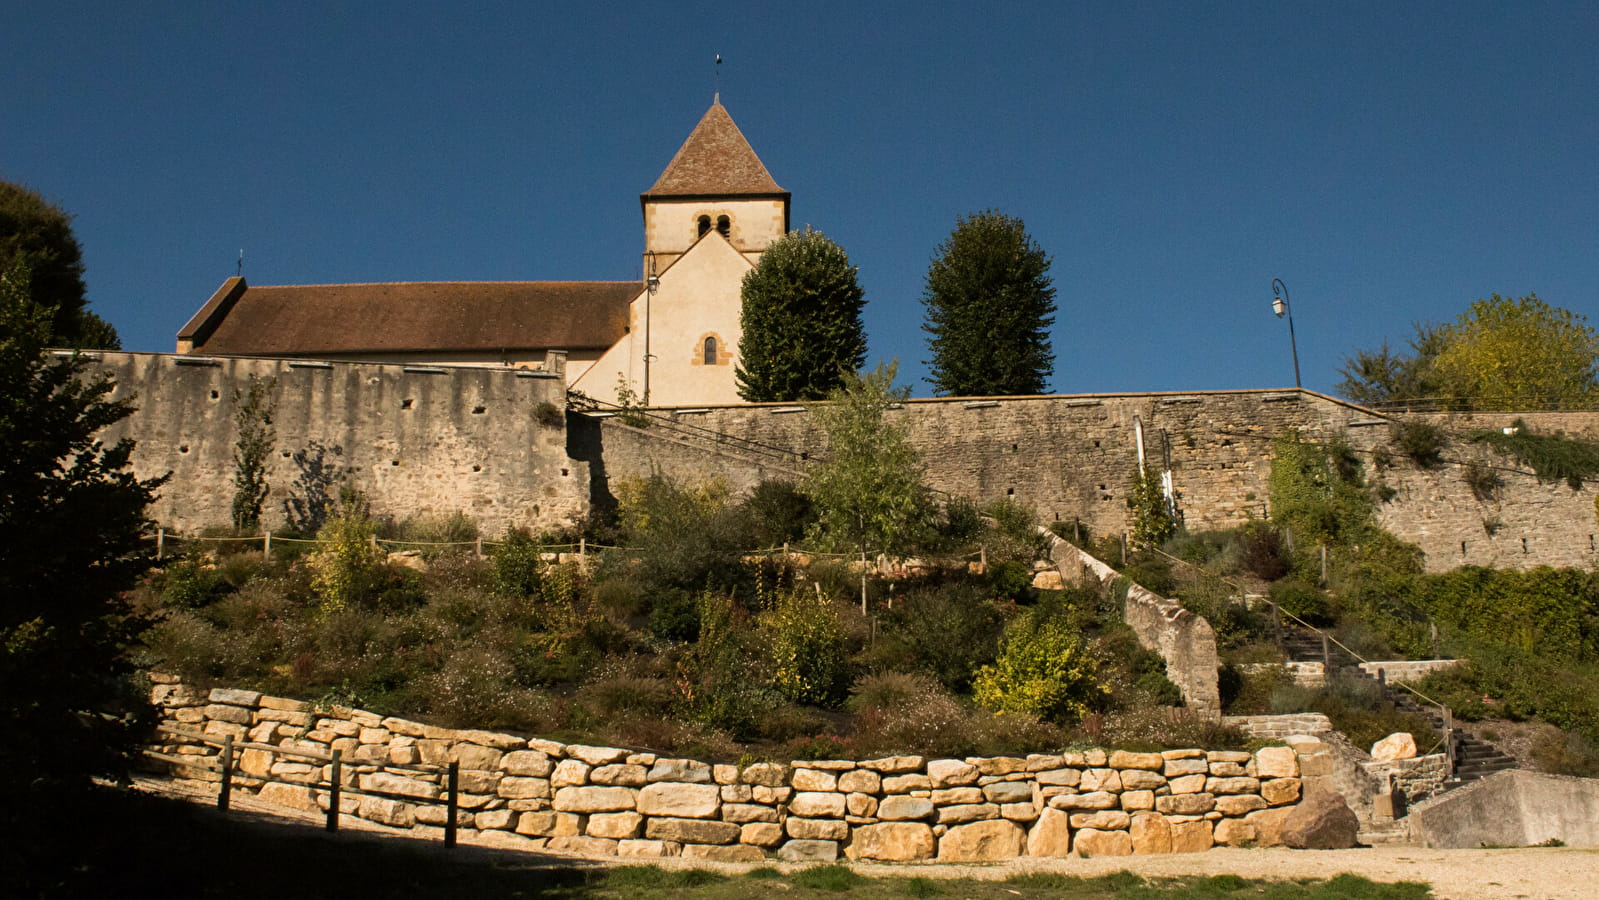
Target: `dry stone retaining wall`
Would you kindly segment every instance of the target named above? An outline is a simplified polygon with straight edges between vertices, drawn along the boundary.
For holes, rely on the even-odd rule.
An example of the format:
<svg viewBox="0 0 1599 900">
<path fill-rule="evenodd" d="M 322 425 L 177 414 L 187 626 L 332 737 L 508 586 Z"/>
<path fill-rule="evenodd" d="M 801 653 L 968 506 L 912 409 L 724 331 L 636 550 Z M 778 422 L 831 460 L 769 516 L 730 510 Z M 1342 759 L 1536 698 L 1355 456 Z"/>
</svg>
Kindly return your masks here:
<svg viewBox="0 0 1599 900">
<path fill-rule="evenodd" d="M 775 859 L 990 862 L 1021 856 L 1056 857 L 1203 851 L 1213 846 L 1276 845 L 1283 819 L 1301 797 L 1300 759 L 1290 747 L 1268 747 L 1255 752 L 1191 749 L 1149 753 L 1098 750 L 1019 757 L 944 759 L 904 756 L 862 761 L 826 760 L 722 766 L 618 748 L 575 745 L 476 730 L 450 730 L 352 709 L 320 709 L 303 702 L 232 689 L 198 691 L 169 677 L 154 676 L 153 699 L 168 724 L 208 736 L 321 753 L 343 751 L 346 788 L 384 792 L 386 797 L 344 794 L 340 812 L 415 833 L 442 833 L 446 807 L 422 802 L 442 796 L 441 777 L 394 766 L 459 763 L 461 839 L 491 845 L 599 856 L 692 858 L 733 861 Z M 237 790 L 254 790 L 262 800 L 315 812 L 328 804 L 329 767 L 249 748 L 238 759 Z M 219 751 L 197 740 L 168 737 L 157 749 L 169 756 L 206 758 Z M 179 777 L 196 770 L 177 764 Z"/>
</svg>

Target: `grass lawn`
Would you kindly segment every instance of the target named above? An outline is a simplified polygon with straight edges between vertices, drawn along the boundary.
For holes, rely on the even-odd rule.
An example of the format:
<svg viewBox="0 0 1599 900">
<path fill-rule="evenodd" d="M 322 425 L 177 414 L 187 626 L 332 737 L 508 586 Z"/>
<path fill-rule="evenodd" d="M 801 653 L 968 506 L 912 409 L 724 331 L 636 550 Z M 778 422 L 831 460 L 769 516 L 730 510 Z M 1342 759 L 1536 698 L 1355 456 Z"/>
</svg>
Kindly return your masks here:
<svg viewBox="0 0 1599 900">
<path fill-rule="evenodd" d="M 769 867 L 734 875 L 702 869 L 664 869 L 648 866 L 606 866 L 539 855 L 446 851 L 439 845 L 344 834 L 337 838 L 305 826 L 241 821 L 183 802 L 101 788 L 86 795 L 7 811 L 2 822 L 15 837 L 0 848 L 0 895 L 8 897 L 106 897 L 152 895 L 275 900 L 299 896 L 572 898 L 688 898 L 692 900 L 731 900 L 758 896 L 866 900 L 926 897 L 980 900 L 1022 898 L 1243 898 L 1277 900 L 1352 898 L 1419 900 L 1433 896 L 1426 884 L 1379 884 L 1346 874 L 1333 879 L 1271 882 L 1233 877 L 1148 879 L 1126 872 L 1095 878 L 1033 873 L 996 881 L 928 878 L 911 873 L 864 876 L 842 866 L 818 866 L 784 873 Z"/>
</svg>

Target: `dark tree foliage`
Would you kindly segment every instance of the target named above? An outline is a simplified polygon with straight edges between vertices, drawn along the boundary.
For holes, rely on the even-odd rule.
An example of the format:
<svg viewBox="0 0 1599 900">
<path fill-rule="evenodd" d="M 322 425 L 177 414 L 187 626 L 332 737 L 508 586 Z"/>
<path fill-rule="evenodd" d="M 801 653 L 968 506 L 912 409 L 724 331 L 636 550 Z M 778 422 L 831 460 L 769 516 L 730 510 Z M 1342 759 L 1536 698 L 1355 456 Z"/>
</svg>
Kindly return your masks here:
<svg viewBox="0 0 1599 900">
<path fill-rule="evenodd" d="M 7 271 L 15 264 L 25 265 L 32 271 L 31 292 L 33 301 L 50 312 L 48 339 L 52 345 L 115 350 L 121 346 L 115 328 L 86 308 L 81 246 L 72 232 L 70 215 L 36 192 L 12 183 L 0 181 L 0 271 Z"/>
<path fill-rule="evenodd" d="M 865 360 L 866 338 L 861 317 L 865 295 L 845 251 L 821 232 L 808 229 L 787 234 L 765 250 L 758 266 L 743 278 L 739 361 L 736 372 L 740 397 L 751 402 L 780 402 L 821 399 L 844 383 L 844 376 L 857 370 Z"/>
<path fill-rule="evenodd" d="M 939 394 L 961 396 L 1042 394 L 1054 362 L 1049 336 L 1055 310 L 1055 293 L 1049 273 L 1051 258 L 1029 236 L 1022 220 L 990 210 L 959 218 L 951 236 L 940 245 L 928 271 L 923 298 L 932 353 L 930 382 Z"/>
<path fill-rule="evenodd" d="M 107 448 L 96 440 L 96 433 L 130 414 L 128 401 L 109 399 L 114 386 L 106 377 L 91 375 L 83 359 L 53 357 L 46 352 L 50 335 L 49 310 L 29 300 L 27 267 L 15 264 L 0 274 L 0 687 L 0 761 L 11 791 L 50 792 L 87 785 L 89 776 L 124 773 L 135 737 L 133 712 L 144 706 L 129 687 L 126 651 L 139 628 L 122 596 L 147 564 L 140 542 L 151 526 L 144 512 L 164 478 L 140 480 L 129 470 L 130 439 Z M 7 802 L 28 806 L 13 792 Z"/>
</svg>

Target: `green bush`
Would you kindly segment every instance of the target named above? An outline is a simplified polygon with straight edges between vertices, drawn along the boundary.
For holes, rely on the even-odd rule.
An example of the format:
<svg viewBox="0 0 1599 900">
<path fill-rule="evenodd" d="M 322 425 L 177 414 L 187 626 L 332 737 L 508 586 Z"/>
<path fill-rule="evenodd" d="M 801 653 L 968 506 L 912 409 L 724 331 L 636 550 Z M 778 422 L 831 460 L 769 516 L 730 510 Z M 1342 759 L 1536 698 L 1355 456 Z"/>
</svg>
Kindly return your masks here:
<svg viewBox="0 0 1599 900">
<path fill-rule="evenodd" d="M 1033 584 L 1033 572 L 1031 566 L 1017 561 L 1005 561 L 990 565 L 987 575 L 990 586 L 997 599 L 1015 603 L 1029 602 L 1034 597 Z"/>
<path fill-rule="evenodd" d="M 881 612 L 881 625 L 873 655 L 879 669 L 921 672 L 933 676 L 946 688 L 961 694 L 969 690 L 976 670 L 994 659 L 997 642 L 1003 628 L 1002 615 L 986 594 L 964 580 L 915 586 L 899 599 L 893 609 Z"/>
<path fill-rule="evenodd" d="M 1327 596 L 1312 584 L 1298 579 L 1286 579 L 1272 584 L 1267 592 L 1270 600 L 1286 613 L 1315 626 L 1331 625 L 1330 607 Z"/>
<path fill-rule="evenodd" d="M 373 543 L 376 527 L 363 511 L 346 505 L 339 513 L 328 521 L 318 533 L 319 549 L 309 557 L 313 585 L 326 613 L 333 613 L 369 598 L 377 588 L 387 555 Z"/>
<path fill-rule="evenodd" d="M 1030 569 L 1033 562 L 1046 557 L 1048 540 L 1039 529 L 1035 512 L 1030 508 L 1008 498 L 990 504 L 983 512 L 994 522 L 982 539 L 989 564 L 1015 563 Z"/>
<path fill-rule="evenodd" d="M 1374 681 L 1360 674 L 1346 671 L 1337 671 L 1330 675 L 1325 687 L 1307 688 L 1285 681 L 1278 684 L 1271 698 L 1271 713 L 1284 714 L 1312 711 L 1327 715 L 1335 729 L 1345 735 L 1354 746 L 1367 751 L 1378 741 L 1393 733 L 1407 732 L 1413 735 L 1421 752 L 1426 753 L 1437 739 L 1429 720 L 1423 716 L 1398 712 L 1385 697 L 1381 687 Z"/>
<path fill-rule="evenodd" d="M 800 542 L 806 530 L 816 521 L 817 514 L 811 499 L 790 482 L 767 480 L 759 483 L 745 500 L 744 505 L 748 512 L 754 542 L 763 548 L 779 547 L 787 543 Z"/>
<path fill-rule="evenodd" d="M 1178 521 L 1165 495 L 1160 478 L 1147 470 L 1133 473 L 1130 490 L 1126 502 L 1133 518 L 1131 539 L 1140 546 L 1159 546 L 1178 532 Z"/>
<path fill-rule="evenodd" d="M 1297 432 L 1291 431 L 1274 440 L 1270 478 L 1271 517 L 1275 524 L 1291 529 L 1306 546 L 1322 543 L 1339 545 L 1359 543 L 1369 532 L 1374 502 L 1363 481 L 1361 461 L 1341 438 L 1322 444 L 1304 440 Z"/>
<path fill-rule="evenodd" d="M 1437 468 L 1442 462 L 1442 452 L 1447 443 L 1447 436 L 1440 427 L 1422 421 L 1402 420 L 1391 424 L 1391 439 L 1396 448 L 1418 467 L 1424 469 Z"/>
<path fill-rule="evenodd" d="M 185 553 L 183 558 L 167 566 L 166 570 L 158 576 L 163 600 L 169 606 L 196 609 L 209 605 L 227 592 L 230 587 L 220 570 L 195 549 Z"/>
<path fill-rule="evenodd" d="M 772 684 L 780 695 L 793 702 L 826 706 L 837 705 L 847 684 L 847 663 L 845 659 L 838 613 L 831 600 L 820 592 L 798 587 L 779 591 L 771 607 L 759 617 L 762 641 L 773 667 Z"/>
<path fill-rule="evenodd" d="M 1244 570 L 1266 581 L 1274 581 L 1289 573 L 1292 561 L 1279 532 L 1266 522 L 1252 522 L 1240 530 L 1240 562 Z"/>
<path fill-rule="evenodd" d="M 491 550 L 494 592 L 502 596 L 523 598 L 539 595 L 541 586 L 541 574 L 544 567 L 542 548 L 526 529 L 508 528 L 504 538 Z"/>
<path fill-rule="evenodd" d="M 1094 674 L 1099 662 L 1062 616 L 1040 607 L 1018 617 L 1008 626 L 996 663 L 979 669 L 974 680 L 975 698 L 980 705 L 996 712 L 1025 714 L 1056 722 L 1078 720 L 1104 699 L 1107 693 Z"/>
</svg>

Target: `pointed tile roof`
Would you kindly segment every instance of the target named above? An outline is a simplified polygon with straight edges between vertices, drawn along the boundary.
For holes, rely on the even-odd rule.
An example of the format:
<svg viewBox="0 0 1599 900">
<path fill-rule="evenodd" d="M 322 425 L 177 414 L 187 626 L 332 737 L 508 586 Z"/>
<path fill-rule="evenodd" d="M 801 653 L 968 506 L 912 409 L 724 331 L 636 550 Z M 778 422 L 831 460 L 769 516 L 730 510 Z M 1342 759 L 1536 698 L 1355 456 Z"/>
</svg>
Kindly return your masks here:
<svg viewBox="0 0 1599 900">
<path fill-rule="evenodd" d="M 724 107 L 718 101 L 713 103 L 655 183 L 641 198 L 716 196 L 779 196 L 787 199 L 789 194 L 777 185 Z"/>
</svg>

